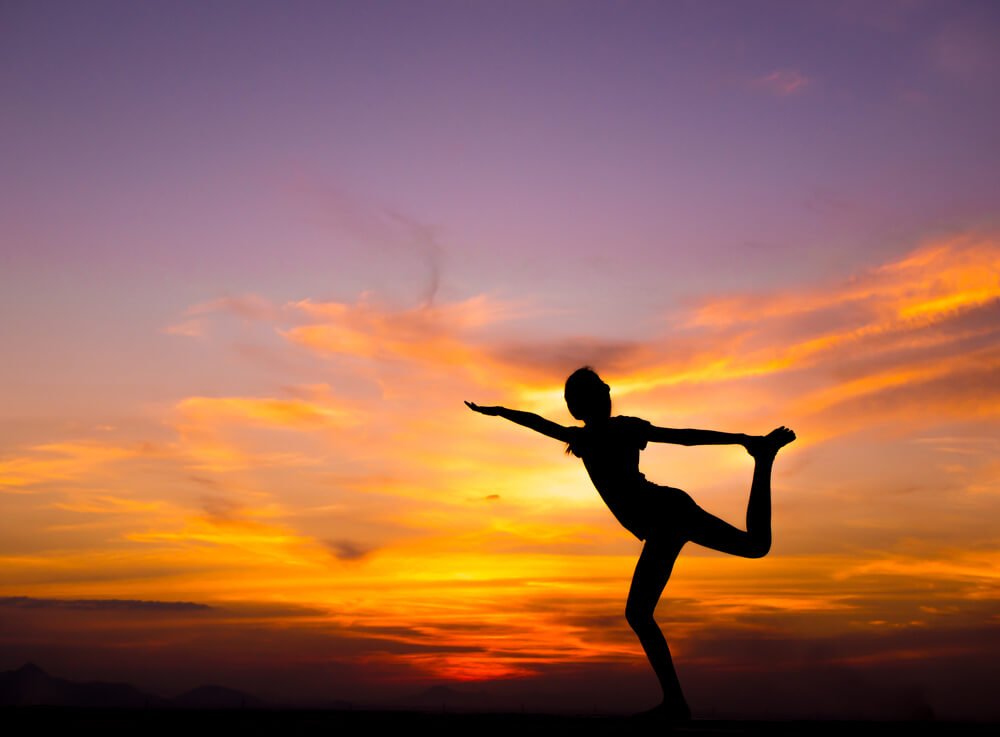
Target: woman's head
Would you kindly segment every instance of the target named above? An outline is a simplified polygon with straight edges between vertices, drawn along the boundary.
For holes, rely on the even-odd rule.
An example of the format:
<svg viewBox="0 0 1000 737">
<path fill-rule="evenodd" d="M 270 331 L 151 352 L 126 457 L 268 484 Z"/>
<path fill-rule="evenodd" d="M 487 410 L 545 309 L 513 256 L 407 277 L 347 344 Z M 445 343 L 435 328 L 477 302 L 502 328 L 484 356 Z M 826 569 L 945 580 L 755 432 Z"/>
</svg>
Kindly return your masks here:
<svg viewBox="0 0 1000 737">
<path fill-rule="evenodd" d="M 586 423 L 595 420 L 607 419 L 611 413 L 610 387 L 602 381 L 596 372 L 591 367 L 587 366 L 574 371 L 566 381 L 564 394 L 568 409 L 573 417 Z"/>
</svg>

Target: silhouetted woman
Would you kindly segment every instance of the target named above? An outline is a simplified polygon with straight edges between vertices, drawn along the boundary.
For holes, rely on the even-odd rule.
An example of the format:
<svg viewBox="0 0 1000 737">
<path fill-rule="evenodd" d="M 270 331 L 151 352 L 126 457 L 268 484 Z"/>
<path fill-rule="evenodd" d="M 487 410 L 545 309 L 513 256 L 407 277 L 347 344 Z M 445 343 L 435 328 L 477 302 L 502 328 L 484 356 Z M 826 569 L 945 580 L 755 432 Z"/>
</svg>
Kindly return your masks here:
<svg viewBox="0 0 1000 737">
<path fill-rule="evenodd" d="M 781 427 L 762 437 L 705 430 L 660 428 L 636 417 L 611 416 L 610 387 L 588 366 L 575 371 L 565 383 L 565 397 L 569 412 L 585 425 L 566 427 L 531 413 L 499 407 L 482 407 L 466 401 L 470 408 L 482 414 L 501 417 L 568 444 L 568 451 L 582 459 L 595 487 L 619 522 L 645 543 L 634 572 L 625 611 L 627 621 L 637 635 L 663 690 L 663 702 L 649 714 L 672 721 L 686 721 L 690 716 L 664 636 L 654 619 L 654 610 L 671 573 L 675 559 L 686 542 L 691 541 L 711 549 L 748 558 L 762 558 L 771 547 L 771 511 L 770 488 L 772 465 L 778 450 L 796 438 L 789 428 Z M 651 483 L 639 470 L 639 453 L 650 441 L 687 445 L 712 445 L 735 444 L 744 446 L 755 461 L 744 532 L 700 508 L 687 493 L 679 489 Z"/>
</svg>

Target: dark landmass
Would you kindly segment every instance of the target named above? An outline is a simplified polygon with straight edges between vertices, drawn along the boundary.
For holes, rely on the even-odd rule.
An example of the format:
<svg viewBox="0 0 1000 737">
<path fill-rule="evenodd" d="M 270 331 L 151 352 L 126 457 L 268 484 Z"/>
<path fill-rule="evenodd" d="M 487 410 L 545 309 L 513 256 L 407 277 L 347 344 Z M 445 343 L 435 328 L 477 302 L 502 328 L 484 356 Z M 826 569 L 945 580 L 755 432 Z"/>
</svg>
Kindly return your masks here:
<svg viewBox="0 0 1000 737">
<path fill-rule="evenodd" d="M 535 714 L 487 713 L 465 714 L 406 711 L 331 711 L 258 709 L 214 710 L 146 709 L 83 709 L 44 707 L 4 707 L 0 709 L 0 722 L 13 734 L 49 733 L 59 734 L 140 735 L 213 735 L 299 735 L 392 734 L 397 735 L 430 734 L 434 737 L 500 735 L 520 737 L 570 735 L 577 737 L 620 737 L 673 734 L 682 737 L 854 737 L 905 734 L 909 737 L 982 737 L 996 735 L 998 724 L 941 722 L 775 721 L 696 720 L 678 727 L 621 716 L 564 716 Z"/>
<path fill-rule="evenodd" d="M 266 704 L 261 700 L 247 693 L 221 686 L 211 685 L 204 685 L 186 692 L 170 700 L 170 704 L 181 708 L 217 709 L 263 708 Z"/>
<path fill-rule="evenodd" d="M 577 737 L 627 737 L 631 735 L 698 735 L 725 737 L 856 737 L 905 733 L 910 737 L 976 737 L 997 734 L 997 723 L 918 721 L 797 720 L 771 721 L 700 719 L 674 727 L 648 718 L 606 715 L 586 715 L 586 704 L 580 705 L 580 715 L 490 711 L 490 695 L 485 692 L 464 692 L 443 686 L 429 688 L 395 709 L 353 708 L 343 704 L 331 704 L 329 708 L 276 708 L 247 693 L 219 686 L 200 686 L 171 699 L 148 694 L 128 684 L 96 682 L 80 683 L 52 677 L 32 663 L 16 670 L 0 673 L 0 722 L 11 734 L 56 733 L 115 735 L 183 735 L 187 737 L 204 734 L 281 735 L 366 732 L 374 734 L 401 729 L 437 737 L 504 734 L 518 737 L 570 735 Z"/>
</svg>

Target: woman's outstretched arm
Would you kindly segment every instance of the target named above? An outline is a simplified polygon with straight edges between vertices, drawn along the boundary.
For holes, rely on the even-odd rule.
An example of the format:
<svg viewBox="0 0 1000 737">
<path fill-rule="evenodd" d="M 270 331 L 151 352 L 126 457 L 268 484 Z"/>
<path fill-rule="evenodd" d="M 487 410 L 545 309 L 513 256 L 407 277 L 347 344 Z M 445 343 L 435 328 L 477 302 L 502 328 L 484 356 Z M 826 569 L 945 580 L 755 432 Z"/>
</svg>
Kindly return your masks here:
<svg viewBox="0 0 1000 737">
<path fill-rule="evenodd" d="M 677 444 L 689 446 L 698 445 L 721 445 L 732 444 L 745 446 L 756 436 L 697 429 L 681 429 L 665 428 L 652 426 L 648 441 Z"/>
<path fill-rule="evenodd" d="M 483 407 L 467 401 L 464 403 L 471 409 L 482 414 L 492 416 L 499 416 L 552 438 L 565 442 L 569 442 L 569 428 L 563 426 L 532 413 L 514 410 L 499 406 Z"/>
</svg>

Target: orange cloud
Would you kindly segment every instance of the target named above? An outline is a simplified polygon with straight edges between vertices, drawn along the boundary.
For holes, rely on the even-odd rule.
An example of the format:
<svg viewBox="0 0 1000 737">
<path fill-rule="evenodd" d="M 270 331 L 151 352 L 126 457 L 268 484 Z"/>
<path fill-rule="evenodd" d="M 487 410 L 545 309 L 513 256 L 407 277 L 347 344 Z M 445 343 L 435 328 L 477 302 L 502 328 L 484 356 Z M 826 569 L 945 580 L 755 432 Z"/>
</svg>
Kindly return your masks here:
<svg viewBox="0 0 1000 737">
<path fill-rule="evenodd" d="M 253 424 L 294 429 L 314 429 L 320 427 L 343 427 L 355 423 L 350 413 L 330 403 L 311 402 L 299 399 L 290 399 L 243 397 L 189 397 L 178 403 L 177 409 L 186 420 L 194 422 L 225 422 Z"/>
<path fill-rule="evenodd" d="M 296 431 L 304 433 L 345 431 L 361 423 L 356 406 L 333 396 L 327 384 L 285 388 L 290 397 L 188 397 L 175 404 L 171 421 L 179 435 L 178 452 L 194 461 L 194 468 L 222 471 L 271 465 L 309 465 L 316 462 L 306 455 L 294 439 L 277 437 L 264 431 Z"/>
<path fill-rule="evenodd" d="M 123 459 L 131 458 L 147 452 L 146 446 L 121 447 L 91 442 L 60 442 L 31 446 L 29 454 L 20 456 L 0 462 L 0 488 L 6 488 L 11 491 L 46 481 L 78 478 L 101 467 Z"/>
<path fill-rule="evenodd" d="M 143 513 L 154 513 L 162 511 L 163 503 L 156 501 L 145 501 L 97 493 L 99 494 L 73 494 L 71 500 L 60 502 L 54 502 L 51 506 L 57 509 L 86 514 L 109 515 Z"/>
<path fill-rule="evenodd" d="M 774 293 L 708 299 L 693 308 L 683 325 L 693 344 L 717 342 L 720 349 L 696 354 L 687 361 L 665 368 L 650 349 L 646 354 L 650 364 L 626 370 L 619 384 L 628 391 L 646 391 L 659 386 L 725 382 L 785 375 L 796 377 L 784 386 L 783 404 L 812 414 L 848 400 L 888 393 L 903 387 L 923 385 L 935 396 L 949 387 L 956 396 L 963 391 L 963 376 L 989 376 L 1000 367 L 1000 356 L 996 349 L 996 313 L 1000 300 L 1000 243 L 991 238 L 968 236 L 924 245 L 901 259 L 838 283 Z M 996 405 L 995 393 L 987 392 L 983 412 Z M 855 406 L 859 418 L 867 414 Z"/>
<path fill-rule="evenodd" d="M 481 295 L 463 301 L 437 305 L 427 304 L 404 310 L 390 310 L 375 304 L 365 298 L 355 304 L 303 301 L 293 305 L 309 322 L 281 333 L 291 341 L 320 352 L 387 361 L 409 361 L 440 366 L 464 367 L 474 370 L 491 361 L 477 340 L 476 332 L 486 327 L 514 319 L 523 313 L 515 304 L 502 302 Z"/>
<path fill-rule="evenodd" d="M 724 326 L 826 311 L 835 308 L 856 307 L 871 331 L 905 325 L 925 324 L 942 319 L 958 311 L 984 305 L 1000 297 L 1000 244 L 992 237 L 969 235 L 924 245 L 899 260 L 870 270 L 839 284 L 817 285 L 810 289 L 799 289 L 778 293 L 710 299 L 694 310 L 688 321 L 689 326 Z"/>
<path fill-rule="evenodd" d="M 504 400 L 569 422 L 562 400 L 560 364 L 606 361 L 617 402 L 661 423 L 761 432 L 782 421 L 807 428 L 790 454 L 833 437 L 879 423 L 913 432 L 948 421 L 990 420 L 999 407 L 990 383 L 998 366 L 991 312 L 997 305 L 998 244 L 989 237 L 964 236 L 926 244 L 899 259 L 844 280 L 770 293 L 706 299 L 675 320 L 679 334 L 620 344 L 582 336 L 553 343 L 512 342 L 495 328 L 524 314 L 518 306 L 485 297 L 396 310 L 363 296 L 357 303 L 299 301 L 277 310 L 248 312 L 270 325 L 278 313 L 289 326 L 278 331 L 293 351 L 297 346 L 327 357 L 341 374 L 376 384 L 378 392 L 341 397 L 325 384 L 284 389 L 286 396 L 187 398 L 176 405 L 180 453 L 195 468 L 225 473 L 244 469 L 295 469 L 294 484 L 280 483 L 289 508 L 330 509 L 311 521 L 303 513 L 295 522 L 317 540 L 348 542 L 345 559 L 367 559 L 350 551 L 384 550 L 400 540 L 463 539 L 462 545 L 506 555 L 516 551 L 571 550 L 615 544 L 613 530 L 579 468 L 561 455 L 559 447 L 502 422 L 490 422 L 465 411 L 459 400 L 488 391 Z M 692 452 L 661 466 L 654 451 L 646 467 L 717 488 L 743 488 L 749 466 L 744 454 L 715 451 L 708 467 Z M 968 488 L 992 488 L 980 470 L 967 481 Z M 487 512 L 474 501 L 493 496 L 504 500 Z M 347 473 L 329 474 L 340 463 Z M 360 533 L 345 526 L 348 517 Z"/>
<path fill-rule="evenodd" d="M 229 469 L 268 465 L 308 465 L 312 457 L 304 446 L 266 436 L 266 446 L 247 435 L 250 427 L 336 433 L 341 451 L 383 466 L 367 472 L 425 479 L 410 491 L 394 490 L 410 498 L 443 498 L 452 491 L 441 481 L 458 470 L 472 479 L 487 466 L 496 477 L 503 477 L 514 442 L 528 449 L 536 441 L 464 416 L 459 434 L 452 411 L 462 417 L 459 399 L 485 394 L 568 421 L 561 395 L 562 371 L 590 362 L 606 373 L 622 406 L 641 403 L 654 419 L 662 405 L 674 422 L 705 422 L 705 416 L 758 424 L 804 421 L 810 428 L 797 447 L 877 421 L 903 417 L 924 426 L 949 418 L 989 417 L 998 402 L 988 386 L 997 369 L 995 313 L 1000 297 L 1000 245 L 990 236 L 972 234 L 927 243 L 899 259 L 841 281 L 768 293 L 707 298 L 678 316 L 676 332 L 640 342 L 617 342 L 584 336 L 544 342 L 512 341 L 496 329 L 526 314 L 521 306 L 482 295 L 462 301 L 395 310 L 364 295 L 357 303 L 301 301 L 263 310 L 261 298 L 249 299 L 250 305 L 209 302 L 201 310 L 234 310 L 252 319 L 289 323 L 277 332 L 291 344 L 328 357 L 340 373 L 377 386 L 377 393 L 345 400 L 325 389 L 290 397 L 193 397 L 178 403 L 178 428 L 189 451 L 206 468 Z M 530 452 L 518 456 L 518 468 L 549 455 Z M 484 434 L 502 440 L 495 455 L 484 444 Z M 378 461 L 376 448 L 393 449 Z"/>
</svg>

